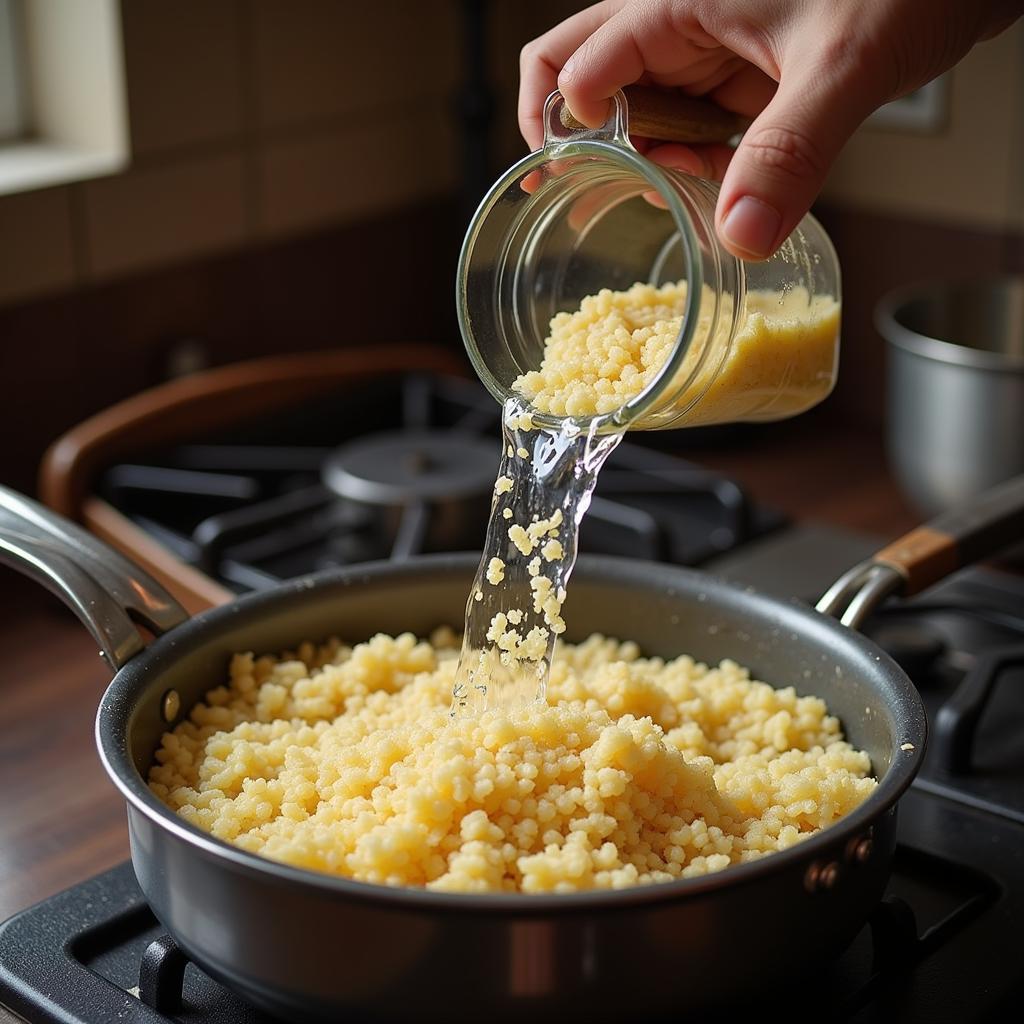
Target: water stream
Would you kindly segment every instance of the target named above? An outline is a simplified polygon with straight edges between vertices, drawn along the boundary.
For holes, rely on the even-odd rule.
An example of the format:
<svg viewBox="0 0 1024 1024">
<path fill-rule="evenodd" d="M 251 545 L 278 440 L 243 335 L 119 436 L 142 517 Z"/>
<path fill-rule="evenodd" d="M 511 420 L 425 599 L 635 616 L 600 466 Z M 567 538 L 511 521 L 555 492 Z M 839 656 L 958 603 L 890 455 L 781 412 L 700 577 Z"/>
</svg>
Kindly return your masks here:
<svg viewBox="0 0 1024 1024">
<path fill-rule="evenodd" d="M 504 404 L 502 454 L 482 558 L 467 602 L 463 646 L 453 690 L 452 717 L 500 707 L 510 709 L 544 697 L 556 639 L 565 628 L 560 612 L 577 555 L 578 528 L 589 506 L 601 467 L 623 438 L 623 433 L 583 432 L 571 420 L 555 428 L 533 426 L 526 401 L 513 398 Z"/>
</svg>

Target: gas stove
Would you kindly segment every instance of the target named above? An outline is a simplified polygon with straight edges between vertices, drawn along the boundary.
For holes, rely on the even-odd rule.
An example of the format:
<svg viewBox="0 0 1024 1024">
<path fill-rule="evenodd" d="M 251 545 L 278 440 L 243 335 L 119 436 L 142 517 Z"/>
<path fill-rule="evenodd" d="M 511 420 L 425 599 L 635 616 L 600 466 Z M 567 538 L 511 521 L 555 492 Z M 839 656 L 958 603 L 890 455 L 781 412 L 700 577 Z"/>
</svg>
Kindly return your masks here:
<svg viewBox="0 0 1024 1024">
<path fill-rule="evenodd" d="M 793 968 L 802 997 L 785 1011 L 789 1019 L 889 1022 L 995 1021 L 1011 1014 L 1024 998 L 1024 966 L 1018 934 L 1024 915 L 1024 618 L 1024 578 L 972 568 L 911 601 L 889 601 L 864 628 L 903 665 L 922 693 L 929 713 L 931 739 L 922 772 L 900 804 L 897 851 L 887 894 L 848 949 L 816 979 L 808 980 L 795 950 Z M 473 382 L 434 374 L 390 374 L 302 402 L 302 406 L 193 437 L 186 429 L 171 441 L 107 464 L 96 479 L 96 494 L 146 536 L 229 592 L 259 589 L 300 573 L 382 557 L 401 559 L 421 551 L 479 548 L 498 455 L 499 409 Z M 127 863 L 50 898 L 0 926 L 0 1022 L 6 1024 L 4 1005 L 30 1022 L 244 1022 L 272 1023 L 188 961 L 147 908 Z M 813 602 L 837 576 L 879 547 L 879 540 L 803 523 L 794 525 L 750 500 L 734 482 L 631 439 L 609 460 L 581 536 L 581 550 L 692 564 L 760 590 Z"/>
</svg>

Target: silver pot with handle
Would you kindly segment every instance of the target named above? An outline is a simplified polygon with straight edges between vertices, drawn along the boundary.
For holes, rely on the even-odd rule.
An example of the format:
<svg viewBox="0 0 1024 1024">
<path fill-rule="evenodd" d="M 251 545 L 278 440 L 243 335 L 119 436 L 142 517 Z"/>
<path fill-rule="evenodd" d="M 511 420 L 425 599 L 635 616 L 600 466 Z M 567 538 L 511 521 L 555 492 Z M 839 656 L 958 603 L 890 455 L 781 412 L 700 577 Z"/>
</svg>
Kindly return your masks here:
<svg viewBox="0 0 1024 1024">
<path fill-rule="evenodd" d="M 460 622 L 478 558 L 475 552 L 360 565 L 293 580 L 191 617 L 147 574 L 78 526 L 0 485 L 0 558 L 58 594 L 82 619 L 116 674 L 99 703 L 96 734 L 102 764 L 126 800 L 133 866 L 146 899 L 174 941 L 203 970 L 275 1016 L 304 1023 L 344 1019 L 471 1020 L 630 1019 L 641 1006 L 648 1017 L 712 1013 L 777 990 L 780 977 L 812 981 L 817 965 L 840 952 L 861 928 L 884 891 L 894 847 L 897 802 L 921 765 L 927 728 L 921 697 L 902 669 L 855 628 L 888 594 L 912 595 L 968 561 L 985 556 L 1024 534 L 1024 476 L 911 533 L 844 575 L 814 609 L 761 595 L 699 572 L 625 558 L 580 558 L 566 607 L 570 641 L 595 632 L 632 638 L 649 654 L 670 657 L 685 651 L 710 664 L 729 657 L 751 667 L 758 677 L 822 697 L 841 719 L 849 740 L 869 753 L 879 785 L 860 806 L 831 827 L 785 850 L 706 876 L 623 890 L 560 895 L 456 894 L 376 885 L 309 871 L 258 856 L 197 829 L 160 802 L 145 782 L 161 735 L 225 678 L 232 652 L 281 650 L 337 633 L 356 640 L 379 631 L 427 633 L 437 625 Z M 147 647 L 136 627 L 156 635 Z"/>
<path fill-rule="evenodd" d="M 905 493 L 923 513 L 932 514 L 970 499 L 973 495 L 1024 470 L 1024 277 L 1008 277 L 955 283 L 931 283 L 898 290 L 884 297 L 876 311 L 876 326 L 889 345 L 887 444 L 890 463 Z"/>
</svg>

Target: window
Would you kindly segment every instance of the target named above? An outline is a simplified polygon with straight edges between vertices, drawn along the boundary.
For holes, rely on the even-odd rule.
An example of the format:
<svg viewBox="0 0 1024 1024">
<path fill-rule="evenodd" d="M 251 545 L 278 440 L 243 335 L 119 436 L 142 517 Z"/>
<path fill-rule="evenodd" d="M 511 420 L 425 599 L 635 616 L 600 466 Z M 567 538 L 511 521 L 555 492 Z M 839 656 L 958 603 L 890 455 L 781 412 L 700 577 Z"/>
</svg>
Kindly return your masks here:
<svg viewBox="0 0 1024 1024">
<path fill-rule="evenodd" d="M 28 190 L 112 173 L 125 167 L 128 157 L 127 126 L 119 0 L 0 0 L 0 194 Z"/>
</svg>

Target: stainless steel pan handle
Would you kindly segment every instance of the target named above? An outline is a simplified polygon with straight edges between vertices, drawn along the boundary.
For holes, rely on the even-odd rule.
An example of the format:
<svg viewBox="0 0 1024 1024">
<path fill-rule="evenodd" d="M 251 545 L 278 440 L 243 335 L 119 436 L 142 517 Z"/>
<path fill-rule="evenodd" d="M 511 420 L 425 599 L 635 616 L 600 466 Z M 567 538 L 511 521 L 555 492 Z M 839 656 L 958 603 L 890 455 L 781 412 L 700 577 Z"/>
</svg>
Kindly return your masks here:
<svg viewBox="0 0 1024 1024">
<path fill-rule="evenodd" d="M 998 553 L 1016 542 L 1024 541 L 1024 474 L 999 484 L 969 502 L 943 513 L 927 524 L 912 531 L 847 572 L 831 587 L 817 604 L 817 611 L 839 617 L 843 624 L 855 629 L 889 595 L 913 596 L 961 567 Z"/>
<path fill-rule="evenodd" d="M 158 636 L 189 618 L 187 611 L 157 582 L 129 560 L 69 520 L 14 491 L 0 485 L 0 560 L 41 583 L 72 609 L 98 643 L 102 654 L 115 671 L 146 645 L 137 627 L 141 626 Z"/>
</svg>

